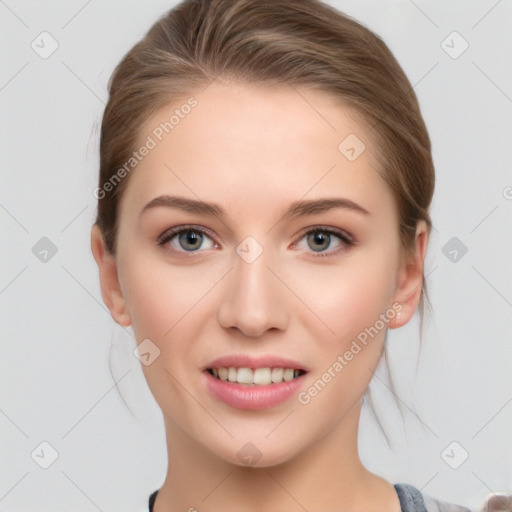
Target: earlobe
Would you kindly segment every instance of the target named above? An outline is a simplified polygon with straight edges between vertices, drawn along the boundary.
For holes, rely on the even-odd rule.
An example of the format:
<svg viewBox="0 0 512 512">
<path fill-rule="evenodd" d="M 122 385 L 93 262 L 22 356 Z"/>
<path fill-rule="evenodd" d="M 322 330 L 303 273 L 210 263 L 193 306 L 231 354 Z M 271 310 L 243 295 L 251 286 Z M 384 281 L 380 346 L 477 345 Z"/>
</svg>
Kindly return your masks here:
<svg viewBox="0 0 512 512">
<path fill-rule="evenodd" d="M 416 230 L 414 252 L 404 259 L 398 272 L 397 285 L 393 299 L 401 305 L 400 315 L 397 315 L 393 321 L 388 324 L 389 328 L 398 328 L 408 323 L 412 317 L 417 307 L 420 300 L 423 287 L 424 275 L 424 265 L 428 241 L 429 232 L 425 221 L 422 220 L 418 222 Z"/>
<path fill-rule="evenodd" d="M 131 325 L 131 320 L 122 291 L 119 280 L 116 257 L 107 250 L 101 230 L 97 225 L 93 225 L 91 232 L 91 251 L 98 266 L 99 272 L 100 284 L 103 301 L 109 310 L 113 319 L 119 324 L 123 326 L 127 326 Z"/>
</svg>

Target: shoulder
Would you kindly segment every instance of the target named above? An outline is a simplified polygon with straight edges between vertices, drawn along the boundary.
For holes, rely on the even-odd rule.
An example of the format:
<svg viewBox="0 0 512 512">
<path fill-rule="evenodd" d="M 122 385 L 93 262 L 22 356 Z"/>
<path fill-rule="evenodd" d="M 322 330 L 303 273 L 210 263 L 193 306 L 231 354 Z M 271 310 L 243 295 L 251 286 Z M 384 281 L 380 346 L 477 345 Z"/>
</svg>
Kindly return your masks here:
<svg viewBox="0 0 512 512">
<path fill-rule="evenodd" d="M 399 498 L 402 512 L 473 512 L 466 507 L 449 503 L 444 501 L 438 500 L 430 496 L 421 493 L 418 489 L 411 485 L 407 484 L 395 484 L 394 487 Z M 148 505 L 143 512 L 152 512 L 158 489 L 149 496 Z M 507 503 L 512 511 L 512 494 L 507 497 L 506 496 L 500 497 L 510 499 Z M 480 511 L 488 510 L 487 505 L 491 505 L 492 497 Z"/>
<path fill-rule="evenodd" d="M 452 504 L 439 500 L 433 498 L 425 495 L 424 497 L 426 506 L 427 512 L 472 512 L 469 508 L 463 506 Z"/>
<path fill-rule="evenodd" d="M 399 497 L 402 512 L 471 512 L 471 510 L 466 507 L 448 503 L 434 498 L 425 494 L 421 493 L 418 489 L 411 485 L 407 484 L 395 484 L 395 489 Z"/>
</svg>

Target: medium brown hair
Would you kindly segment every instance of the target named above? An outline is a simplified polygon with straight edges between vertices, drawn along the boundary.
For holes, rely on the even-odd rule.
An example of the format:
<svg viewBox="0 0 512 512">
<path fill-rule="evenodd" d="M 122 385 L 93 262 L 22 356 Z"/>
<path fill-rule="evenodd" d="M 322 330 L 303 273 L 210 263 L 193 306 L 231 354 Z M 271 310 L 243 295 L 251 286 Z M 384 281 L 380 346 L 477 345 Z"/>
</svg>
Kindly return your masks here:
<svg viewBox="0 0 512 512">
<path fill-rule="evenodd" d="M 135 148 L 143 123 L 156 111 L 217 79 L 272 86 L 287 85 L 314 89 L 339 99 L 360 115 L 376 144 L 374 153 L 379 165 L 377 170 L 389 186 L 398 206 L 400 242 L 406 253 L 414 246 L 416 224 L 422 219 L 431 230 L 429 210 L 434 190 L 434 170 L 429 136 L 412 86 L 398 63 L 385 44 L 378 36 L 358 22 L 318 0 L 185 0 L 160 18 L 141 41 L 128 52 L 117 66 L 109 82 L 109 98 L 101 125 L 99 189 L 103 188 L 129 159 Z M 129 179 L 128 175 L 109 192 L 99 198 L 96 224 L 101 228 L 108 251 L 115 253 L 119 201 Z M 423 282 L 419 309 L 422 323 L 426 288 Z"/>
</svg>

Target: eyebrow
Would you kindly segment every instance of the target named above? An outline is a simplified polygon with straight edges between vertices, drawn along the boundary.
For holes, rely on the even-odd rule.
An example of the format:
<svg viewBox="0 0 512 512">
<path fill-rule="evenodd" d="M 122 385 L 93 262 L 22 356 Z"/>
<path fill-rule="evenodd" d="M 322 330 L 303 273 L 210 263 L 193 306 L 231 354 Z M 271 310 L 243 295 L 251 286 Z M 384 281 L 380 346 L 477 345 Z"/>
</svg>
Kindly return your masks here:
<svg viewBox="0 0 512 512">
<path fill-rule="evenodd" d="M 188 198 L 176 196 L 163 195 L 155 198 L 145 205 L 141 213 L 141 214 L 150 209 L 157 207 L 164 207 L 178 209 L 192 213 L 214 216 L 225 216 L 225 210 L 220 206 L 216 204 Z"/>
<path fill-rule="evenodd" d="M 289 219 L 326 212 L 335 208 L 339 208 L 353 211 L 365 215 L 371 215 L 366 209 L 349 199 L 335 197 L 337 198 L 325 198 L 313 200 L 301 200 L 293 202 L 283 215 L 281 219 Z M 155 198 L 146 204 L 141 212 L 141 216 L 146 211 L 158 207 L 164 207 L 178 209 L 195 214 L 224 217 L 226 214 L 225 210 L 219 205 L 214 203 L 177 196 L 162 195 Z"/>
<path fill-rule="evenodd" d="M 293 202 L 288 210 L 284 214 L 283 219 L 288 219 L 325 212 L 335 208 L 339 208 L 354 211 L 364 215 L 370 215 L 369 211 L 353 201 L 345 198 L 337 198 L 326 198 L 315 200 L 302 200 Z"/>
</svg>

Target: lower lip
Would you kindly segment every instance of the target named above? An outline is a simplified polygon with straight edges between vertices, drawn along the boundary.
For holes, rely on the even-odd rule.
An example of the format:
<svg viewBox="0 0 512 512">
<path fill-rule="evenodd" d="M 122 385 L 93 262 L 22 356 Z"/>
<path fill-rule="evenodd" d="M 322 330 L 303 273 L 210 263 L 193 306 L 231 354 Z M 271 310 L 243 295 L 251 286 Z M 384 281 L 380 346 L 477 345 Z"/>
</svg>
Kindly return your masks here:
<svg viewBox="0 0 512 512">
<path fill-rule="evenodd" d="M 220 380 L 212 375 L 207 371 L 203 371 L 206 381 L 206 386 L 210 393 L 230 406 L 239 409 L 249 409 L 251 410 L 264 409 L 276 406 L 284 402 L 297 392 L 304 375 L 297 377 L 290 381 L 268 385 L 246 385 Z"/>
</svg>

